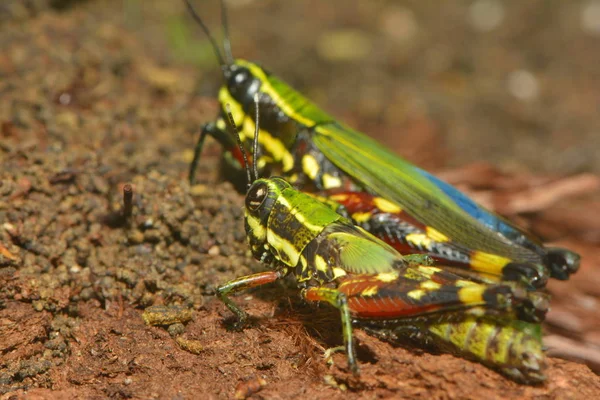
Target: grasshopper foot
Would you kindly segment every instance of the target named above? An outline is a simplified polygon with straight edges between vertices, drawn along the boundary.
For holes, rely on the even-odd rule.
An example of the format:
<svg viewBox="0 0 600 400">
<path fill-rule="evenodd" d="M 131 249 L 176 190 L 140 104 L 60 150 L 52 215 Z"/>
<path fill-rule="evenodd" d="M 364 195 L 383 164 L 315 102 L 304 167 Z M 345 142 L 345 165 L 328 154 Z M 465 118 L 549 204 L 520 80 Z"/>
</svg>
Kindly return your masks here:
<svg viewBox="0 0 600 400">
<path fill-rule="evenodd" d="M 335 347 L 329 348 L 324 352 L 323 357 L 325 360 L 327 365 L 331 366 L 335 364 L 332 357 L 334 353 L 342 352 L 346 352 L 346 346 L 337 346 Z M 348 359 L 348 366 L 354 375 L 359 376 L 359 369 L 357 364 L 355 360 Z"/>
</svg>

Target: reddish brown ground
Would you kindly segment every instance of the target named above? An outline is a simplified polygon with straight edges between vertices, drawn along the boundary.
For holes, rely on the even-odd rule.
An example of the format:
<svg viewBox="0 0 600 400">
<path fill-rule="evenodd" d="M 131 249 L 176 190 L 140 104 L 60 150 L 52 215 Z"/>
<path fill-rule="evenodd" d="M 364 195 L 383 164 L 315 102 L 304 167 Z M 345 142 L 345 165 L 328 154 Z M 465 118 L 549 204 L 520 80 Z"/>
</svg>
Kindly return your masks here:
<svg viewBox="0 0 600 400">
<path fill-rule="evenodd" d="M 547 239 L 583 254 L 583 268 L 568 282 L 553 282 L 549 287 L 554 296 L 545 330 L 549 356 L 548 383 L 537 387 L 519 385 L 482 366 L 455 357 L 390 346 L 357 330 L 362 375 L 358 379 L 347 373 L 344 354 L 335 354 L 333 367 L 322 359 L 324 349 L 342 343 L 336 314 L 325 307 L 316 310 L 302 304 L 289 282 L 236 297 L 255 319 L 243 332 L 228 332 L 223 322 L 231 315 L 213 296 L 217 284 L 263 267 L 248 255 L 242 221 L 242 198 L 226 183 L 218 183 L 216 157 L 209 150 L 200 167 L 200 185 L 190 188 L 184 179 L 198 125 L 214 116 L 217 104 L 209 97 L 216 79 L 181 61 L 173 61 L 158 50 L 178 46 L 161 44 L 168 18 L 183 11 L 166 1 L 140 15 L 138 2 L 127 1 L 123 7 L 103 2 L 23 2 L 15 0 L 0 5 L 0 388 L 1 399 L 28 398 L 230 398 L 255 386 L 258 398 L 372 398 L 379 397 L 470 398 L 594 398 L 600 396 L 600 373 L 600 319 L 597 312 L 600 295 L 600 199 L 598 177 L 584 171 L 597 171 L 597 86 L 592 37 L 576 33 L 577 8 L 540 8 L 549 24 L 526 24 L 535 9 L 520 6 L 507 10 L 506 26 L 493 35 L 476 34 L 458 23 L 466 9 L 432 10 L 418 3 L 378 11 L 369 6 L 351 5 L 338 15 L 327 7 L 314 14 L 315 20 L 352 28 L 376 11 L 403 20 L 412 9 L 420 26 L 419 47 L 436 40 L 450 46 L 439 53 L 446 70 L 421 70 L 414 43 L 393 53 L 385 35 L 404 35 L 388 27 L 368 69 L 380 62 L 380 76 L 368 77 L 351 65 L 289 53 L 281 58 L 281 46 L 309 49 L 319 28 L 285 23 L 286 16 L 311 15 L 316 3 L 298 2 L 288 8 L 276 2 L 234 8 L 235 31 L 247 32 L 256 21 L 271 21 L 258 41 L 234 32 L 240 54 L 259 50 L 272 67 L 350 122 L 366 130 L 382 133 L 386 143 L 425 166 L 441 168 L 447 163 L 467 166 L 440 171 L 442 176 Z M 519 103 L 486 80 L 502 80 L 523 58 L 540 71 L 542 94 L 530 103 Z M 145 325 L 141 314 L 148 306 L 177 305 L 192 312 L 192 321 L 167 328 Z M 123 218 L 122 191 L 126 182 L 134 184 L 133 216 Z M 484 162 L 464 164 L 477 158 L 501 163 L 504 172 Z M 572 38 L 562 55 L 552 44 Z M 563 14 L 563 32 L 548 28 Z M 188 48 L 210 57 L 209 48 Z M 481 62 L 492 53 L 498 56 L 495 62 Z M 356 96 L 348 96 L 348 87 L 356 89 Z M 425 88 L 410 82 L 428 82 Z"/>
</svg>

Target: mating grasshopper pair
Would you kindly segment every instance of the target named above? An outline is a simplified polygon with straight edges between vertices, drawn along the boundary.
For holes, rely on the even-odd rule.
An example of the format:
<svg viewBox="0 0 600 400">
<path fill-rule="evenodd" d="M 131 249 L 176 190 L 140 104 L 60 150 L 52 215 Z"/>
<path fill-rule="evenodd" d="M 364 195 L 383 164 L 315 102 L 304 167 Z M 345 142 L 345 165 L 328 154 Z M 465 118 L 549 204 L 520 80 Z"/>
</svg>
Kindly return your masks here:
<svg viewBox="0 0 600 400">
<path fill-rule="evenodd" d="M 246 228 L 253 255 L 274 268 L 270 271 L 234 280 L 219 288 L 218 295 L 243 323 L 246 314 L 227 297 L 233 292 L 272 282 L 288 274 L 295 274 L 305 300 L 328 302 L 340 310 L 347 354 L 352 369 L 357 369 L 352 340 L 352 324 L 359 323 L 375 335 L 391 340 L 407 335 L 418 340 L 433 342 L 497 368 L 516 379 L 533 382 L 542 380 L 543 356 L 538 322 L 543 319 L 547 305 L 546 295 L 537 290 L 544 287 L 548 278 L 566 279 L 578 269 L 579 255 L 564 249 L 545 248 L 539 241 L 500 217 L 486 210 L 451 186 L 403 160 L 368 137 L 338 122 L 283 82 L 256 64 L 233 58 L 225 21 L 224 59 L 209 30 L 187 0 L 187 6 L 208 37 L 221 66 L 225 83 L 219 93 L 221 112 L 216 122 L 203 125 L 190 170 L 191 183 L 206 137 L 211 136 L 223 146 L 225 160 L 240 171 L 246 170 L 250 185 L 246 197 Z M 278 170 L 283 178 L 257 179 L 260 171 Z M 252 143 L 253 177 L 244 158 Z M 427 254 L 435 263 L 418 256 L 402 257 L 398 251 Z M 226 112 L 224 104 L 230 104 L 232 113 Z M 241 135 L 232 134 L 239 126 Z"/>
<path fill-rule="evenodd" d="M 267 171 L 276 170 L 299 190 L 315 192 L 337 202 L 356 223 L 363 225 L 380 238 L 398 249 L 428 254 L 437 260 L 505 280 L 521 281 L 535 288 L 543 287 L 549 277 L 566 279 L 579 268 L 579 255 L 565 249 L 545 248 L 539 240 L 482 207 L 450 185 L 402 159 L 369 137 L 340 123 L 282 81 L 255 63 L 233 58 L 225 21 L 224 58 L 205 24 L 186 0 L 189 10 L 209 38 L 222 71 L 225 83 L 220 89 L 218 98 L 223 108 L 216 122 L 203 125 L 190 170 L 190 182 L 194 183 L 194 174 L 206 137 L 211 136 L 225 148 L 225 160 L 234 168 L 242 170 L 241 154 L 226 127 L 225 103 L 230 105 L 243 142 L 247 145 L 252 139 L 255 125 L 252 115 L 254 94 L 260 94 L 260 115 L 262 122 L 257 154 L 259 169 Z M 367 214 L 364 207 L 372 207 Z"/>
<path fill-rule="evenodd" d="M 364 326 L 369 332 L 388 340 L 394 340 L 407 335 L 413 339 L 433 342 L 494 367 L 515 379 L 534 382 L 543 380 L 543 355 L 538 322 L 545 314 L 547 305 L 544 295 L 527 289 L 518 282 L 485 283 L 435 265 L 429 257 L 420 255 L 403 256 L 393 248 L 312 196 L 296 190 L 284 178 L 276 177 L 259 179 L 255 157 L 251 171 L 245 150 L 237 132 L 232 114 L 227 112 L 228 120 L 232 131 L 238 138 L 239 148 L 246 167 L 248 186 L 245 202 L 245 226 L 251 250 L 255 258 L 270 266 L 270 270 L 232 280 L 217 289 L 217 295 L 237 317 L 237 327 L 242 328 L 248 315 L 228 297 L 233 293 L 273 282 L 291 274 L 295 276 L 303 298 L 310 302 L 327 302 L 340 311 L 344 342 L 350 368 L 358 373 L 352 330 L 354 325 Z M 259 102 L 256 94 L 256 127 L 254 143 L 259 143 Z"/>
</svg>

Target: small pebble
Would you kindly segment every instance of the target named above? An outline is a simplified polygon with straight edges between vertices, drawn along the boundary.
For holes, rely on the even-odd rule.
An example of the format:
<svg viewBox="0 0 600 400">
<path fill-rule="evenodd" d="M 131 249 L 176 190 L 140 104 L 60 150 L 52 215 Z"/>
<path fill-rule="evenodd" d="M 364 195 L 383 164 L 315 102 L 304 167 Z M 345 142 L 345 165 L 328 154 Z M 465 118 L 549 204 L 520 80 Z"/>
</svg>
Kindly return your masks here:
<svg viewBox="0 0 600 400">
<path fill-rule="evenodd" d="M 147 325 L 168 325 L 187 322 L 192 319 L 192 310 L 190 309 L 175 305 L 167 306 L 157 305 L 159 306 L 151 306 L 146 308 L 142 314 L 142 318 Z"/>
<path fill-rule="evenodd" d="M 144 235 L 141 231 L 137 230 L 133 230 L 128 233 L 128 241 L 132 244 L 139 244 L 143 242 L 144 240 Z"/>
<path fill-rule="evenodd" d="M 201 342 L 197 340 L 185 339 L 180 336 L 175 339 L 175 340 L 181 349 L 196 355 L 200 354 L 204 349 L 204 348 Z"/>
<path fill-rule="evenodd" d="M 208 254 L 212 256 L 215 256 L 220 255 L 220 250 L 219 246 L 215 245 L 211 247 L 210 247 L 208 251 Z"/>
<path fill-rule="evenodd" d="M 176 337 L 184 333 L 185 330 L 185 326 L 181 323 L 177 323 L 170 325 L 168 328 L 168 332 L 171 336 L 172 337 Z"/>
</svg>

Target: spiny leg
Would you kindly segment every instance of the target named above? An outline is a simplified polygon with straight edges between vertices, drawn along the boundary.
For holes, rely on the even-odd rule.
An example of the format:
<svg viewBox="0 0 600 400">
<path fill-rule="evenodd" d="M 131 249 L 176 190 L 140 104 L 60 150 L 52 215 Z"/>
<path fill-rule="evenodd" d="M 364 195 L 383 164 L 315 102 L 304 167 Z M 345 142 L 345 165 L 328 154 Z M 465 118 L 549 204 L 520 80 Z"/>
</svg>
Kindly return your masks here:
<svg viewBox="0 0 600 400">
<path fill-rule="evenodd" d="M 338 309 L 340 311 L 344 343 L 348 359 L 348 363 L 350 368 L 354 374 L 358 374 L 358 366 L 356 360 L 356 356 L 353 338 L 352 327 L 352 323 L 348 301 L 346 295 L 335 289 L 317 287 L 316 287 L 303 290 L 302 295 L 306 301 L 323 301 L 327 302 Z"/>
<path fill-rule="evenodd" d="M 409 267 L 396 271 L 377 274 L 358 274 L 341 280 L 337 290 L 346 294 L 352 317 L 360 319 L 393 319 L 479 307 L 483 307 L 495 313 L 517 312 L 519 318 L 536 323 L 546 311 L 543 304 L 531 302 L 527 291 L 520 287 L 510 284 L 482 284 L 462 279 L 458 276 L 436 267 L 420 266 L 417 268 Z"/>
<path fill-rule="evenodd" d="M 230 294 L 271 283 L 281 278 L 282 274 L 278 271 L 267 271 L 241 277 L 228 282 L 218 287 L 216 291 L 217 296 L 227 307 L 231 311 L 236 315 L 237 321 L 233 327 L 237 329 L 242 329 L 247 319 L 247 313 L 235 304 L 229 297 Z"/>
</svg>

